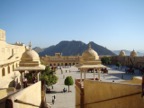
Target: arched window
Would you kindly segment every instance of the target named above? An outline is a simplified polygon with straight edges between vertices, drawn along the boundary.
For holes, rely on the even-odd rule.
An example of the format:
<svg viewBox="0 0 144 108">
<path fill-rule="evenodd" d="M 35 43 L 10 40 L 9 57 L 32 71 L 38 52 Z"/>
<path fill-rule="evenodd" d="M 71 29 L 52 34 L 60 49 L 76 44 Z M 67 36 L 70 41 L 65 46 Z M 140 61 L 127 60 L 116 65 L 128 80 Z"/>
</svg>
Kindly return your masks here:
<svg viewBox="0 0 144 108">
<path fill-rule="evenodd" d="M 8 74 L 10 74 L 10 66 L 8 66 Z"/>
<path fill-rule="evenodd" d="M 65 63 L 65 67 L 66 66 L 69 64 Z"/>
<path fill-rule="evenodd" d="M 14 64 L 13 66 L 13 72 L 14 70 Z"/>
<path fill-rule="evenodd" d="M 16 67 L 18 67 L 18 64 L 16 62 Z"/>
<path fill-rule="evenodd" d="M 2 76 L 5 76 L 5 68 L 3 68 L 2 71 Z"/>
</svg>

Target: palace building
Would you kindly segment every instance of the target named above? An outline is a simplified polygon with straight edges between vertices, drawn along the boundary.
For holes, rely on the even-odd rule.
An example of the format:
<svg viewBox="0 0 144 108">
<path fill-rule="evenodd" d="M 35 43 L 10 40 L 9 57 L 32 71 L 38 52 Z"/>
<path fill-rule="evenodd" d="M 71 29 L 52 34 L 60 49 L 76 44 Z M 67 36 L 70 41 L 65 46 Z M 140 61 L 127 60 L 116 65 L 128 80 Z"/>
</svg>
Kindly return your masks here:
<svg viewBox="0 0 144 108">
<path fill-rule="evenodd" d="M 5 88 L 9 87 L 14 86 L 14 83 L 11 82 L 15 79 L 16 81 L 17 79 L 17 83 L 20 81 L 19 76 L 20 75 L 18 71 L 14 71 L 14 69 L 18 67 L 19 65 L 20 60 L 22 55 L 25 51 L 26 50 L 26 46 L 23 44 L 19 42 L 17 42 L 14 44 L 8 44 L 6 41 L 6 35 L 5 31 L 0 29 L 0 83 L 1 81 L 0 86 L 0 88 Z"/>
<path fill-rule="evenodd" d="M 31 43 L 28 48 L 23 44 L 19 42 L 17 42 L 14 44 L 9 44 L 6 42 L 6 38 L 5 31 L 0 29 L 0 108 L 39 108 L 45 105 L 45 92 L 43 88 L 42 90 L 42 85 L 39 77 L 41 72 L 46 69 L 44 65 L 41 65 L 40 58 L 38 54 L 38 53 L 31 49 Z M 27 78 L 26 80 L 26 75 L 28 75 L 28 74 L 32 75 L 32 79 L 36 78 L 36 81 L 32 82 Z"/>
<path fill-rule="evenodd" d="M 47 56 L 41 57 L 42 64 L 43 62 L 45 65 L 54 66 L 54 67 L 57 66 L 72 66 L 78 64 L 80 60 L 80 56 L 62 56 L 62 54 L 60 53 L 55 53 L 55 56 L 51 56 L 45 55 Z"/>
</svg>

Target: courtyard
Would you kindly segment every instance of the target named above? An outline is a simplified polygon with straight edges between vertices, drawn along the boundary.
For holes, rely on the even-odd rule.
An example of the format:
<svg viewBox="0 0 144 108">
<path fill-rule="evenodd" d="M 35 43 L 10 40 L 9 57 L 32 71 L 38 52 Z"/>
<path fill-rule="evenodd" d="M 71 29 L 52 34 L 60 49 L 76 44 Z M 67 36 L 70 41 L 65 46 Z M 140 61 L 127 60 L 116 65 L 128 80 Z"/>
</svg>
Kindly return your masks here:
<svg viewBox="0 0 144 108">
<path fill-rule="evenodd" d="M 78 69 L 76 67 L 72 66 L 73 67 L 62 67 L 62 69 L 63 73 L 62 74 L 60 69 L 57 69 L 56 74 L 58 77 L 58 82 L 54 85 L 52 86 L 54 87 L 50 87 L 51 92 L 46 94 L 46 98 L 47 102 L 51 107 L 52 108 L 75 108 L 75 82 L 74 85 L 70 86 L 70 88 L 71 92 L 65 92 L 64 94 L 63 89 L 66 88 L 67 90 L 67 86 L 65 84 L 64 86 L 64 81 L 67 76 L 72 76 L 74 81 L 76 80 L 74 79 L 79 79 L 80 77 L 80 73 Z M 101 81 L 112 82 L 118 82 L 126 80 L 129 80 L 133 78 L 133 76 L 139 76 L 141 75 L 138 70 L 135 70 L 135 74 L 126 74 L 125 71 L 125 67 L 118 69 L 114 66 L 109 66 L 108 69 L 108 74 L 101 74 Z M 90 72 L 86 74 L 86 78 L 93 78 L 93 73 L 90 73 Z M 56 100 L 54 104 L 52 104 L 52 98 L 55 94 L 56 98 Z M 96 72 L 96 77 L 98 77 L 98 75 Z"/>
</svg>

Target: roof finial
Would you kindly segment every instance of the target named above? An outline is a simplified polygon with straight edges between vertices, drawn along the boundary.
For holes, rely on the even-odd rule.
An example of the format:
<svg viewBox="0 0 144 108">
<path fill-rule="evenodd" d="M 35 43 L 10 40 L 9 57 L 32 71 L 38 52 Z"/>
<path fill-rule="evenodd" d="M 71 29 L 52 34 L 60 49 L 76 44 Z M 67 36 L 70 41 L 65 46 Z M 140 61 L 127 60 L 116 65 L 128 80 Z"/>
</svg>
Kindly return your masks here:
<svg viewBox="0 0 144 108">
<path fill-rule="evenodd" d="M 91 45 L 89 41 L 89 49 L 91 49 Z"/>
<path fill-rule="evenodd" d="M 29 50 L 33 49 L 32 48 L 32 45 L 30 40 L 29 45 Z"/>
</svg>

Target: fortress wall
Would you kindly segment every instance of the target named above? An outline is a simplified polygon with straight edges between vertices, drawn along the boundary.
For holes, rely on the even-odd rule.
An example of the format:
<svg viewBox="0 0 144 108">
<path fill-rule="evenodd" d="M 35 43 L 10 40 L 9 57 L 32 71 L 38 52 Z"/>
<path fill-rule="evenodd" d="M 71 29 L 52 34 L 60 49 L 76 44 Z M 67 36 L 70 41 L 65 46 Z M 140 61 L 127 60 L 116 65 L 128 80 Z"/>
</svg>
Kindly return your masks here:
<svg viewBox="0 0 144 108">
<path fill-rule="evenodd" d="M 40 81 L 24 89 L 13 95 L 8 98 L 9 99 L 12 101 L 13 107 L 14 108 L 38 108 L 41 104 L 41 83 Z"/>
<path fill-rule="evenodd" d="M 84 98 L 85 108 L 118 108 L 143 108 L 144 106 L 144 101 L 142 97 L 141 99 L 141 85 L 127 84 L 113 83 L 105 82 L 93 81 L 89 80 L 85 80 L 84 83 Z"/>
</svg>

